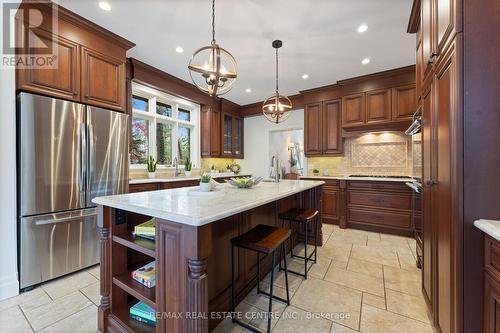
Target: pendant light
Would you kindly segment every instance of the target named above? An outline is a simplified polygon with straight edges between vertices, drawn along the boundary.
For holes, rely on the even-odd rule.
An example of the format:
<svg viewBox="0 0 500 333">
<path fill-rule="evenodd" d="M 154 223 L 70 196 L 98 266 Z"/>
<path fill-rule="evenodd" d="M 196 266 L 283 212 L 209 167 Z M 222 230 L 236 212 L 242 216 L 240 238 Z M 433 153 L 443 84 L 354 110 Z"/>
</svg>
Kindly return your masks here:
<svg viewBox="0 0 500 333">
<path fill-rule="evenodd" d="M 212 38 L 211 45 L 200 48 L 194 53 L 189 63 L 188 67 L 191 78 L 194 84 L 202 91 L 212 96 L 218 96 L 226 93 L 231 89 L 235 82 L 237 77 L 237 65 L 235 59 L 229 52 L 222 48 L 216 43 L 215 36 L 215 0 L 212 0 Z"/>
<path fill-rule="evenodd" d="M 281 40 L 276 40 L 271 44 L 276 51 L 276 85 L 275 94 L 271 96 L 265 100 L 262 107 L 262 111 L 265 117 L 270 121 L 277 124 L 280 122 L 285 121 L 289 116 L 291 112 L 292 108 L 292 104 L 289 98 L 285 96 L 279 94 L 279 89 L 278 85 L 279 75 L 278 49 L 282 47 L 283 44 Z"/>
</svg>

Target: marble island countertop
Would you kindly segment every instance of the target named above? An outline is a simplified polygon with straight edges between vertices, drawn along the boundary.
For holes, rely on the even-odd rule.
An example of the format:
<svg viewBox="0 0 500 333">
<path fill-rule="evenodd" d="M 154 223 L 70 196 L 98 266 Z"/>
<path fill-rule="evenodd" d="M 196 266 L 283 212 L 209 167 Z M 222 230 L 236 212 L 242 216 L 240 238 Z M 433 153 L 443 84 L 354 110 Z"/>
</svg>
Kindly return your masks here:
<svg viewBox="0 0 500 333">
<path fill-rule="evenodd" d="M 221 219 L 292 195 L 325 184 L 319 180 L 283 180 L 278 183 L 262 182 L 250 189 L 238 189 L 228 184 L 220 184 L 214 194 L 199 196 L 200 192 L 194 193 L 198 186 L 146 192 L 132 193 L 94 198 L 92 202 L 97 204 L 125 210 L 188 225 L 199 226 L 213 222 Z"/>
<path fill-rule="evenodd" d="M 412 178 L 408 178 L 402 177 L 404 178 L 382 177 L 360 177 L 338 176 L 302 176 L 299 178 L 316 179 L 326 179 L 347 180 L 372 181 L 405 182 L 411 182 L 415 180 Z"/>
<path fill-rule="evenodd" d="M 492 220 L 481 219 L 474 221 L 474 225 L 485 233 L 498 241 L 500 241 L 500 221 L 496 220 Z"/>
<path fill-rule="evenodd" d="M 175 176 L 163 178 L 150 178 L 130 179 L 128 184 L 137 184 L 154 183 L 173 182 L 182 181 L 199 180 L 201 176 L 200 175 L 196 176 Z M 217 179 L 217 178 L 232 177 L 249 177 L 252 175 L 243 173 L 237 175 L 233 173 L 216 173 L 212 174 L 212 178 Z"/>
</svg>

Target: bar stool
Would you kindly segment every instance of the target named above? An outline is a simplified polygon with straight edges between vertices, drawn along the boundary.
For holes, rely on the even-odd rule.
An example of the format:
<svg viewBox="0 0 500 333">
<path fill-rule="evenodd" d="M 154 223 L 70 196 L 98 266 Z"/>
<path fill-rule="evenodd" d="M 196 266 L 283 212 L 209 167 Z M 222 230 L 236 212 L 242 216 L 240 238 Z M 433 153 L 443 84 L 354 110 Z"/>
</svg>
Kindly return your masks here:
<svg viewBox="0 0 500 333">
<path fill-rule="evenodd" d="M 231 239 L 232 248 L 231 249 L 231 270 L 232 274 L 231 287 L 231 312 L 234 313 L 235 309 L 235 298 L 251 284 L 253 280 L 243 287 L 239 293 L 235 296 L 234 283 L 234 248 L 241 248 L 252 251 L 257 252 L 257 293 L 269 296 L 268 320 L 267 325 L 267 332 L 270 332 L 271 326 L 272 300 L 275 299 L 283 302 L 289 305 L 290 301 L 289 293 L 286 260 L 284 264 L 286 291 L 287 296 L 286 300 L 277 296 L 273 295 L 274 272 L 276 257 L 276 249 L 280 247 L 283 258 L 285 254 L 285 241 L 291 234 L 290 229 L 258 224 L 256 227 L 237 237 Z M 260 290 L 260 254 L 264 254 L 264 256 L 271 254 L 272 258 L 272 263 L 270 289 L 269 293 Z M 261 331 L 233 317 L 232 321 L 254 332 L 261 332 Z"/>
<path fill-rule="evenodd" d="M 307 265 L 310 259 L 315 264 L 317 260 L 317 248 L 318 226 L 318 210 L 308 209 L 301 209 L 293 208 L 278 215 L 282 222 L 282 227 L 284 227 L 285 221 L 288 221 L 290 229 L 292 228 L 292 222 L 298 223 L 300 227 L 304 226 L 304 246 L 304 256 L 295 255 L 293 252 L 293 246 L 294 246 L 292 238 L 290 236 L 290 251 L 292 257 L 297 258 L 304 260 L 304 273 L 288 270 L 289 272 L 303 277 L 307 279 L 308 270 Z M 314 249 L 310 255 L 307 255 L 308 233 L 308 227 L 311 222 L 315 223 L 314 224 Z M 280 263 L 280 271 L 281 269 L 281 260 Z M 310 258 L 314 255 L 314 259 Z M 286 256 L 285 258 L 285 264 L 286 262 Z"/>
</svg>

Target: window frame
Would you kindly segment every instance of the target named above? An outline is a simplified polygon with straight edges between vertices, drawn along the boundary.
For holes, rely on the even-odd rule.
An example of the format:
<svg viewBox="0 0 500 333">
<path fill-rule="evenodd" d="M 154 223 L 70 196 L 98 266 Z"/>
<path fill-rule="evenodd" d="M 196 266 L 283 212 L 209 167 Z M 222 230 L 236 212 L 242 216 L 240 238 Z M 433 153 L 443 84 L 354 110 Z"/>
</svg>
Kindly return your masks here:
<svg viewBox="0 0 500 333">
<path fill-rule="evenodd" d="M 176 157 L 179 162 L 178 137 L 179 125 L 190 129 L 190 160 L 195 166 L 199 167 L 200 163 L 200 146 L 199 142 L 200 128 L 200 106 L 185 100 L 167 94 L 148 87 L 133 83 L 132 92 L 132 98 L 136 97 L 148 99 L 148 111 L 144 111 L 137 109 L 132 109 L 132 118 L 144 119 L 149 121 L 148 136 L 149 143 L 148 148 L 149 154 L 157 160 L 157 144 L 156 140 L 158 123 L 172 124 L 172 145 L 171 149 L 172 153 L 172 165 L 162 164 L 157 164 L 158 169 L 175 169 L 173 162 Z M 172 106 L 172 117 L 168 117 L 156 113 L 156 108 L 157 102 Z M 190 112 L 190 121 L 186 121 L 178 119 L 178 114 L 179 108 Z M 129 164 L 131 169 L 144 169 L 147 164 L 132 164 L 129 158 Z M 184 168 L 184 164 L 179 164 L 178 168 Z"/>
</svg>

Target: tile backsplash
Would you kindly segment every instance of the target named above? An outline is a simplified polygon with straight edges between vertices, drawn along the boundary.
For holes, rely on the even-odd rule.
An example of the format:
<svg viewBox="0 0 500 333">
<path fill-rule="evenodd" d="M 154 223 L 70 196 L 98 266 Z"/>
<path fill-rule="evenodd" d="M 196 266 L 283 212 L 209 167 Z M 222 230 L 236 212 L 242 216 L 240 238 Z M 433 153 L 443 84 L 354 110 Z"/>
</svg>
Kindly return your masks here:
<svg viewBox="0 0 500 333">
<path fill-rule="evenodd" d="M 313 174 L 313 169 L 318 169 L 322 175 L 335 175 L 344 176 L 356 174 L 371 175 L 412 175 L 412 150 L 411 139 L 402 132 L 382 132 L 380 133 L 370 133 L 362 135 L 358 137 L 346 138 L 344 142 L 344 156 L 338 157 L 316 157 L 307 159 L 307 166 L 309 175 Z"/>
</svg>

